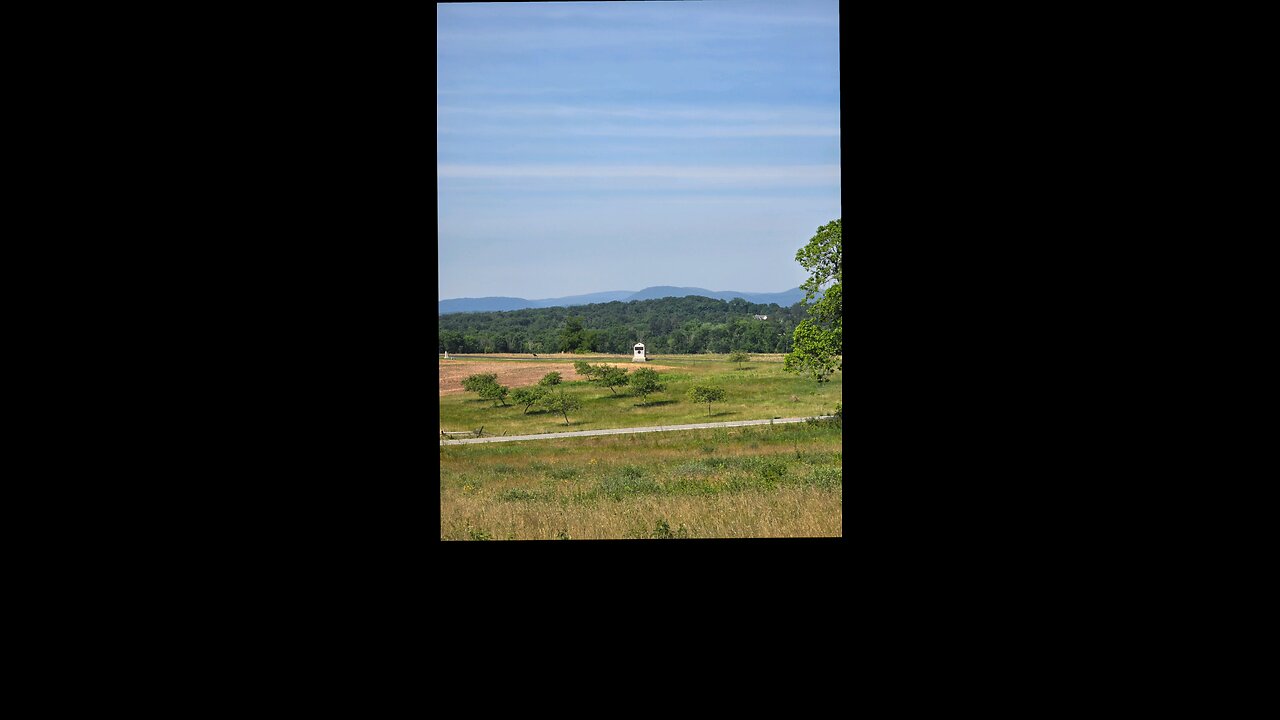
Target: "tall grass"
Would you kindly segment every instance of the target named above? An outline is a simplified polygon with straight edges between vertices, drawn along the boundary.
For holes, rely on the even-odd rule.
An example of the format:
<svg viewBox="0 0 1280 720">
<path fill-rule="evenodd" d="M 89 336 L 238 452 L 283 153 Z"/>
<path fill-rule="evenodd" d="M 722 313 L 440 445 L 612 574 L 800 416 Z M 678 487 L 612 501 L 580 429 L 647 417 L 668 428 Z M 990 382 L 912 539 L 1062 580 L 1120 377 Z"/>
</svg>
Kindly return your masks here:
<svg viewBox="0 0 1280 720">
<path fill-rule="evenodd" d="M 441 447 L 440 503 L 442 540 L 796 537 L 842 536 L 842 452 L 840 427 L 832 422 L 494 444 Z"/>
</svg>

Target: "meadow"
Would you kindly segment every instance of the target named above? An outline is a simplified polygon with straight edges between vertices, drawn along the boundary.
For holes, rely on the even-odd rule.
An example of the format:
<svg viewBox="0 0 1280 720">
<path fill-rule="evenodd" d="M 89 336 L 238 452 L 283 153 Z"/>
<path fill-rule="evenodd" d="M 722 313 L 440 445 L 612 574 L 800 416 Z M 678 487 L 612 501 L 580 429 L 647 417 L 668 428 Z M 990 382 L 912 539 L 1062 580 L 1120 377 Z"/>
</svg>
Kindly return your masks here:
<svg viewBox="0 0 1280 720">
<path fill-rule="evenodd" d="M 835 420 L 791 424 L 485 444 L 440 446 L 441 540 L 672 539 L 792 537 L 842 537 L 842 431 Z"/>
<path fill-rule="evenodd" d="M 523 434 L 791 417 L 813 417 L 833 414 L 837 403 L 842 403 L 842 372 L 836 372 L 829 381 L 821 384 L 812 379 L 782 371 L 782 355 L 752 355 L 750 361 L 741 365 L 729 362 L 726 355 L 664 355 L 653 357 L 649 363 L 630 363 L 629 355 L 559 355 L 538 357 L 539 364 L 562 372 L 568 379 L 576 359 L 595 364 L 605 362 L 655 368 L 667 386 L 667 391 L 649 396 L 646 405 L 626 387 L 616 388 L 616 393 L 583 380 L 567 381 L 556 387 L 581 400 L 583 408 L 569 412 L 570 423 L 567 427 L 563 416 L 535 406 L 526 415 L 524 407 L 512 404 L 495 407 L 492 401 L 480 399 L 475 393 L 447 393 L 442 379 L 440 399 L 440 431 L 468 431 L 483 427 L 486 435 Z M 481 358 L 456 358 L 439 362 L 455 375 L 466 375 L 468 364 L 477 367 L 476 372 L 497 372 L 497 383 L 513 387 L 537 381 L 523 378 L 518 384 L 504 378 L 503 365 L 510 365 L 509 377 L 517 375 L 531 359 L 485 356 Z M 701 383 L 717 384 L 726 390 L 727 400 L 710 405 L 691 403 L 684 395 L 690 386 Z"/>
<path fill-rule="evenodd" d="M 441 540 L 669 539 L 688 538 L 842 537 L 842 433 L 840 421 L 812 421 L 804 423 L 482 444 L 440 446 Z M 455 358 L 441 375 L 441 429 L 455 431 L 484 427 L 484 435 L 522 434 L 608 428 L 829 415 L 841 401 L 842 373 L 825 383 L 783 372 L 781 355 L 756 355 L 746 364 L 730 363 L 725 355 L 662 356 L 633 366 L 657 368 L 668 390 L 649 397 L 647 407 L 625 387 L 613 391 L 581 380 L 563 382 L 559 387 L 583 400 L 582 409 L 568 413 L 572 424 L 565 426 L 563 416 L 534 407 L 526 414 L 522 406 L 500 406 L 454 387 L 473 367 L 496 373 L 503 384 L 505 362 L 520 385 L 534 383 L 546 368 L 520 372 L 520 358 Z M 574 362 L 628 362 L 627 355 L 559 355 L 537 359 L 571 377 Z M 684 398 L 684 390 L 698 382 L 725 387 L 727 399 L 708 408 Z"/>
</svg>

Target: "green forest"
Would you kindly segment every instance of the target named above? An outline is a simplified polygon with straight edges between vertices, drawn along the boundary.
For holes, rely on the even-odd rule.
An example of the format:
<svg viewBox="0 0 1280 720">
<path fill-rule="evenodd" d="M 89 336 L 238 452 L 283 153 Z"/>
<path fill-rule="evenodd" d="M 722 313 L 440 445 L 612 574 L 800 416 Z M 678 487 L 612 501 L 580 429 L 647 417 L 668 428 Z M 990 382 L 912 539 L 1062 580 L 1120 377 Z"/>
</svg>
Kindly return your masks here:
<svg viewBox="0 0 1280 720">
<path fill-rule="evenodd" d="M 644 342 L 650 354 L 726 353 L 739 350 L 760 353 L 790 353 L 794 327 L 806 317 L 806 307 L 800 302 L 786 309 L 774 304 L 754 304 L 740 298 L 727 301 L 693 295 L 680 298 L 668 298 L 498 312 L 457 313 L 439 316 L 438 352 L 462 353 L 583 352 L 630 354 L 634 343 Z M 756 315 L 767 316 L 767 320 L 756 319 Z"/>
</svg>

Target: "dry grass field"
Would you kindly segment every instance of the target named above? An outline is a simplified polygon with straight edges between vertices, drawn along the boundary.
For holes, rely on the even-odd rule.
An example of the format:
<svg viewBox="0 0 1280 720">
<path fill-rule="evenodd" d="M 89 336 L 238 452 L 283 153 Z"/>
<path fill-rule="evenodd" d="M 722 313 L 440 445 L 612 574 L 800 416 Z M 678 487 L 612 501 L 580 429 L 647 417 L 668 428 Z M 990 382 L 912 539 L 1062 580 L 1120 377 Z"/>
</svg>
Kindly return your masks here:
<svg viewBox="0 0 1280 720">
<path fill-rule="evenodd" d="M 440 487 L 441 540 L 505 540 L 841 537 L 842 533 L 842 430 L 837 422 L 814 423 L 478 445 L 440 446 Z"/>
<path fill-rule="evenodd" d="M 440 446 L 441 540 L 499 540 L 842 537 L 842 426 L 838 421 L 484 444 Z M 832 413 L 842 398 L 842 372 L 825 383 L 783 372 L 780 355 L 753 355 L 748 363 L 733 363 L 725 355 L 663 356 L 656 362 L 632 363 L 627 356 L 558 354 L 533 358 L 529 355 L 475 356 L 439 361 L 441 430 L 458 431 L 483 427 L 487 436 L 783 417 L 811 417 Z M 570 425 L 557 413 L 511 405 L 497 406 L 462 390 L 461 381 L 470 374 L 494 372 L 502 384 L 512 388 L 531 385 L 553 370 L 562 373 L 564 391 L 582 401 L 582 408 L 570 412 Z M 577 361 L 658 370 L 667 389 L 644 402 L 625 387 L 616 392 L 582 381 L 571 363 Z M 687 387 L 704 382 L 725 387 L 727 398 L 710 409 L 685 397 Z"/>
<path fill-rule="evenodd" d="M 548 372 L 559 371 L 564 382 L 586 380 L 575 371 L 573 363 L 566 363 L 563 359 L 584 360 L 594 365 L 611 365 L 629 370 L 638 367 L 648 367 L 655 370 L 669 370 L 675 368 L 654 363 L 634 363 L 630 361 L 613 361 L 616 356 L 589 356 L 565 354 L 547 355 L 548 361 L 533 358 L 528 354 L 519 355 L 501 354 L 488 355 L 483 357 L 522 359 L 519 363 L 508 360 L 487 361 L 469 358 L 445 361 L 441 360 L 439 364 L 439 396 L 443 396 L 463 393 L 462 381 L 471 374 L 496 373 L 500 375 L 502 384 L 514 388 L 534 385 Z M 559 362 L 549 361 L 559 357 Z"/>
</svg>

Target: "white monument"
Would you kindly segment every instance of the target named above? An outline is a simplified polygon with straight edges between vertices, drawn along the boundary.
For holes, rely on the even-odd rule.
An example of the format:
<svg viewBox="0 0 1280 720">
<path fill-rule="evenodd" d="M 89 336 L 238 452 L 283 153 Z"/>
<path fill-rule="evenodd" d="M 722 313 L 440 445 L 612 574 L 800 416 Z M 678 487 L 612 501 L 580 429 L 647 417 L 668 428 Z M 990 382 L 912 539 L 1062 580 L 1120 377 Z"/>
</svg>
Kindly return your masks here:
<svg viewBox="0 0 1280 720">
<path fill-rule="evenodd" d="M 633 362 L 647 362 L 645 347 L 644 343 L 637 343 L 633 349 Z"/>
</svg>

